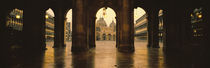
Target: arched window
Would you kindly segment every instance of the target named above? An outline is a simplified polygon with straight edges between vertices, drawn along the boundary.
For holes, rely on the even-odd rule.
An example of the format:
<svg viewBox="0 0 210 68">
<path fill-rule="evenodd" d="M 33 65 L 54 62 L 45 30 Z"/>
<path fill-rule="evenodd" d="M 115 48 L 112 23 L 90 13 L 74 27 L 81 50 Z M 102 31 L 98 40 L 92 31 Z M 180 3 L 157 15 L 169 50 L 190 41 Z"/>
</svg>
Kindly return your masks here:
<svg viewBox="0 0 210 68">
<path fill-rule="evenodd" d="M 47 45 L 53 43 L 54 43 L 54 13 L 52 9 L 50 7 L 47 11 L 46 9 L 45 18 L 45 37 L 47 44 L 46 42 Z"/>
</svg>

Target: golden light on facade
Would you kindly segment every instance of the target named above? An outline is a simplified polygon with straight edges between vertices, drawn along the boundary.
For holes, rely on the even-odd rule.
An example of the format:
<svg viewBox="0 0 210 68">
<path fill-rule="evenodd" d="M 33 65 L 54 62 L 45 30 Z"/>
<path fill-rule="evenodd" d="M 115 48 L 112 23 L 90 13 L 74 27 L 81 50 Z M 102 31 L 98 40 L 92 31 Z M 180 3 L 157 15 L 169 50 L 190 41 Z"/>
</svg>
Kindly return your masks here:
<svg viewBox="0 0 210 68">
<path fill-rule="evenodd" d="M 191 17 L 193 17 L 193 14 L 191 14 Z"/>
<path fill-rule="evenodd" d="M 200 14 L 199 13 L 198 18 L 202 18 L 202 15 Z"/>
<path fill-rule="evenodd" d="M 50 17 L 47 15 L 44 17 L 47 19 Z"/>
<path fill-rule="evenodd" d="M 20 19 L 20 15 L 16 15 L 16 18 L 19 19 Z"/>
<path fill-rule="evenodd" d="M 196 31 L 198 30 L 194 30 L 194 33 L 198 32 Z"/>
</svg>

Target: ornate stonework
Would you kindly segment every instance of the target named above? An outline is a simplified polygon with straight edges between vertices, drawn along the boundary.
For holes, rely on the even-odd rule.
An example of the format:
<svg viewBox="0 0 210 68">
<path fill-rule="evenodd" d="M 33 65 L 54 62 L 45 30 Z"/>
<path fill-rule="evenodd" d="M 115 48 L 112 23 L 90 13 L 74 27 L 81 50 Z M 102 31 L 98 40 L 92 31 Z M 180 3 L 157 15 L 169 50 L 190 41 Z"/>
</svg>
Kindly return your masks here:
<svg viewBox="0 0 210 68">
<path fill-rule="evenodd" d="M 97 20 L 96 25 L 96 33 L 95 31 L 96 35 L 96 39 L 97 41 L 102 40 L 108 40 L 106 41 L 110 40 L 114 41 L 116 38 L 116 25 L 112 20 L 112 22 L 108 27 L 107 25 L 104 19 L 105 18 L 99 18 L 101 19 Z"/>
</svg>

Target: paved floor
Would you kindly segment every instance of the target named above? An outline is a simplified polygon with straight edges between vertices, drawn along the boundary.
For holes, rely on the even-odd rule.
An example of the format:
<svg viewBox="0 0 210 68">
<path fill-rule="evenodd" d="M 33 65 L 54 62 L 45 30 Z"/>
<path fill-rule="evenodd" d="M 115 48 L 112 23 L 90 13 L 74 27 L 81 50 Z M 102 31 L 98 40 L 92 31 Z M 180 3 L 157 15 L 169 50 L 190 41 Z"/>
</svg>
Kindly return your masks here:
<svg viewBox="0 0 210 68">
<path fill-rule="evenodd" d="M 113 41 L 100 41 L 96 42 L 96 48 L 91 50 L 87 52 L 79 53 L 72 53 L 71 50 L 71 42 L 68 42 L 66 48 L 52 48 L 53 44 L 53 42 L 48 42 L 47 45 L 47 50 L 43 52 L 32 52 L 35 51 L 30 49 L 28 50 L 18 50 L 13 49 L 8 51 L 9 52 L 1 52 L 0 61 L 0 68 L 210 68 L 210 67 L 205 67 L 210 65 L 209 64 L 208 57 L 204 58 L 203 58 L 202 54 L 209 54 L 205 53 L 201 53 L 203 49 L 194 48 L 190 50 L 191 49 L 186 49 L 183 51 L 174 50 L 168 53 L 167 52 L 163 53 L 162 46 L 161 42 L 160 44 L 160 48 L 147 48 L 147 41 L 141 41 L 135 42 L 135 52 L 133 53 L 124 53 L 118 52 L 115 46 L 115 42 Z"/>
<path fill-rule="evenodd" d="M 48 43 L 47 47 L 48 49 L 44 55 L 43 68 L 164 68 L 164 61 L 162 52 L 161 48 L 157 49 L 153 48 L 154 49 L 149 49 L 146 47 L 147 43 L 146 41 L 144 42 L 136 42 L 135 45 L 135 52 L 131 54 L 129 53 L 121 53 L 116 50 L 115 43 L 114 41 L 99 41 L 97 42 L 96 43 L 96 48 L 91 50 L 90 52 L 82 53 L 72 54 L 71 49 L 71 42 L 67 43 L 67 47 L 64 49 L 53 49 L 52 47 L 52 43 Z"/>
</svg>

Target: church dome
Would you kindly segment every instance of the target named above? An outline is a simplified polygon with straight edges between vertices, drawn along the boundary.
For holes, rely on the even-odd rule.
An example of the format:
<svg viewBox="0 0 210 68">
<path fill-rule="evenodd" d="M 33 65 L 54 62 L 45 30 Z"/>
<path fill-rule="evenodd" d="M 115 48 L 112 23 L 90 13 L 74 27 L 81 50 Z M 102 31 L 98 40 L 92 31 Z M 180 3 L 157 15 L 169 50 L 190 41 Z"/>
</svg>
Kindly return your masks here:
<svg viewBox="0 0 210 68">
<path fill-rule="evenodd" d="M 100 18 L 97 22 L 98 25 L 101 26 L 106 27 L 107 25 L 104 19 L 105 18 Z"/>
</svg>

